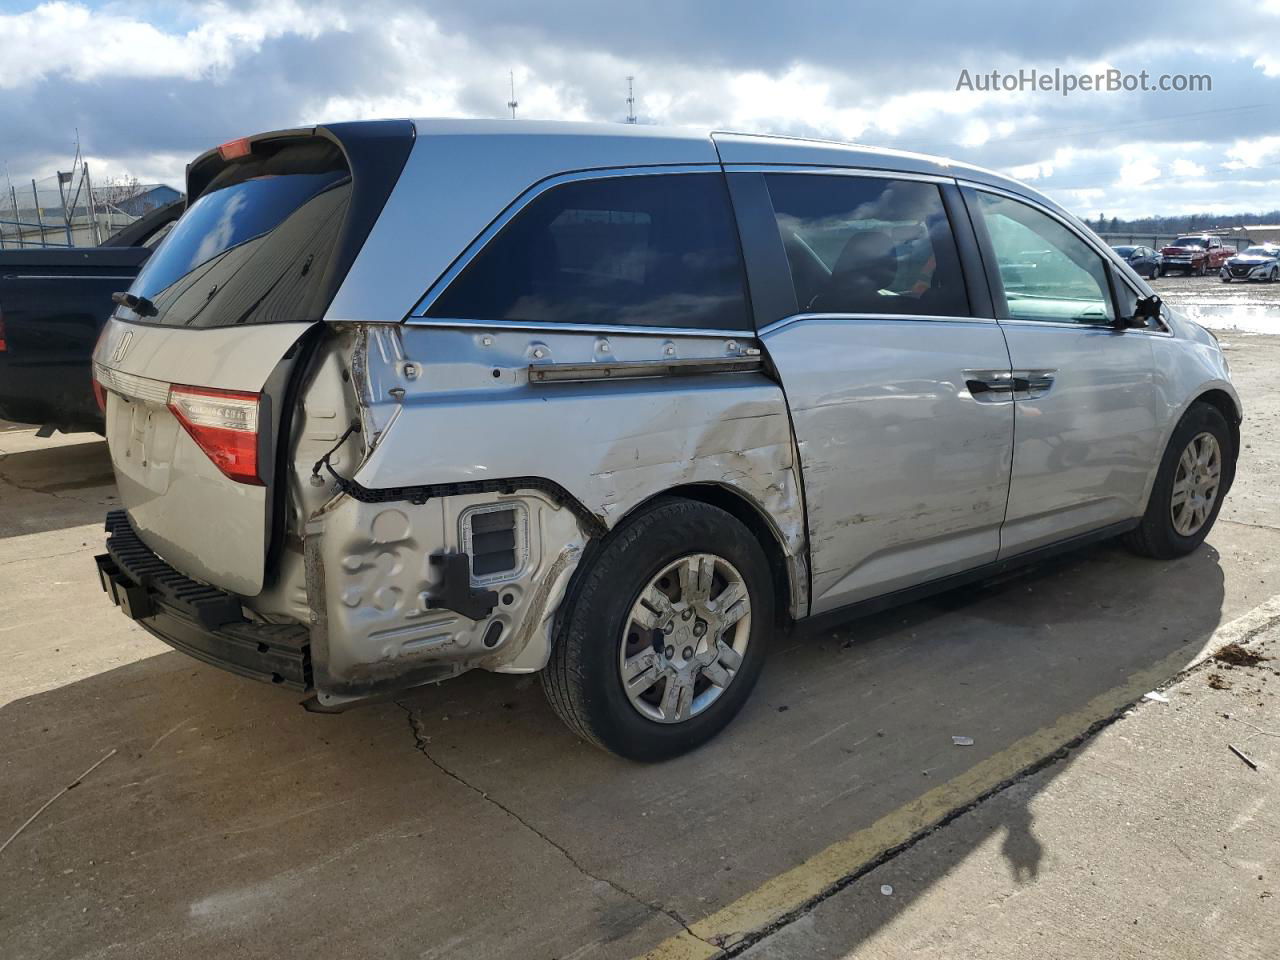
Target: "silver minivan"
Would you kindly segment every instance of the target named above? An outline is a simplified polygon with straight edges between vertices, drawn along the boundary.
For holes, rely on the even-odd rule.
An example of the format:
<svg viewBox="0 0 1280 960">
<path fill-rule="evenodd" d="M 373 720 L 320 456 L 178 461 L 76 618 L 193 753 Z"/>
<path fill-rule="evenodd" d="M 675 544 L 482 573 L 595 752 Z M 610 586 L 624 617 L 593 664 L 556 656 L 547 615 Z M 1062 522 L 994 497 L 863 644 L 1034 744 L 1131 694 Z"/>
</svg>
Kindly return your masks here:
<svg viewBox="0 0 1280 960">
<path fill-rule="evenodd" d="M 98 566 L 107 594 L 146 630 L 192 657 L 297 691 L 312 709 L 332 710 L 473 670 L 540 674 L 553 709 L 581 736 L 627 758 L 665 759 L 707 741 L 743 707 L 778 630 L 886 607 L 1103 538 L 1120 537 L 1138 553 L 1167 560 L 1197 548 L 1214 522 L 1234 473 L 1242 411 L 1216 338 L 1159 302 L 1145 282 L 1077 219 L 1025 185 L 962 163 L 843 144 L 637 126 L 403 119 L 341 124 L 249 136 L 205 153 L 188 166 L 188 210 L 118 303 L 94 355 L 120 498 Z"/>
</svg>

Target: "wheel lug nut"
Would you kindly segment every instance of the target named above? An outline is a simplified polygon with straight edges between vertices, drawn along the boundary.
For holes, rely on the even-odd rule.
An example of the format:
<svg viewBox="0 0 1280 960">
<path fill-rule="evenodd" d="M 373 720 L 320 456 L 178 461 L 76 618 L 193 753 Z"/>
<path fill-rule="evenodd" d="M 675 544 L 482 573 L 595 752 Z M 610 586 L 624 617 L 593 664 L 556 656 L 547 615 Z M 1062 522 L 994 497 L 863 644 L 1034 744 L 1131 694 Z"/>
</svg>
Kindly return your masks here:
<svg viewBox="0 0 1280 960">
<path fill-rule="evenodd" d="M 693 626 L 693 632 L 695 636 L 700 637 L 706 633 L 706 624 L 700 621 Z"/>
<path fill-rule="evenodd" d="M 692 609 L 686 609 L 682 614 L 682 618 L 687 621 L 692 617 L 693 613 Z"/>
<path fill-rule="evenodd" d="M 668 622 L 662 629 L 662 631 L 665 635 L 669 635 L 673 632 L 674 628 L 674 622 Z"/>
<path fill-rule="evenodd" d="M 693 649 L 690 647 L 685 647 L 682 652 L 682 657 L 687 660 L 692 658 L 693 653 Z"/>
<path fill-rule="evenodd" d="M 669 660 L 673 658 L 675 651 L 673 646 L 667 645 L 664 652 L 665 657 Z"/>
</svg>

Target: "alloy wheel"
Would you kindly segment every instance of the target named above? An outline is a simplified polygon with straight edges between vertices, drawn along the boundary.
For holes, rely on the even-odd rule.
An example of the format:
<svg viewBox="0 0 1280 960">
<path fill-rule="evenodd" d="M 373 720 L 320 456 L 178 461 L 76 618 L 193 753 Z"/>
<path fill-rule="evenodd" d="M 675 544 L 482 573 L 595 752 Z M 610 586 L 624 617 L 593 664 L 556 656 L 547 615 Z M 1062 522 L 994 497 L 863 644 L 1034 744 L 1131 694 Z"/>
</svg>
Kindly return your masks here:
<svg viewBox="0 0 1280 960">
<path fill-rule="evenodd" d="M 743 662 L 751 630 L 751 604 L 746 582 L 735 566 L 723 558 L 706 552 L 680 558 L 659 571 L 639 594 L 628 615 L 619 647 L 619 670 L 623 688 L 632 706 L 647 719 L 662 723 L 681 723 L 706 711 L 733 682 Z"/>
<path fill-rule="evenodd" d="M 1221 447 L 1214 435 L 1208 432 L 1201 432 L 1190 441 L 1179 458 L 1172 489 L 1171 504 L 1171 518 L 1174 529 L 1180 536 L 1191 537 L 1204 526 L 1213 510 L 1219 491 L 1222 463 Z"/>
</svg>

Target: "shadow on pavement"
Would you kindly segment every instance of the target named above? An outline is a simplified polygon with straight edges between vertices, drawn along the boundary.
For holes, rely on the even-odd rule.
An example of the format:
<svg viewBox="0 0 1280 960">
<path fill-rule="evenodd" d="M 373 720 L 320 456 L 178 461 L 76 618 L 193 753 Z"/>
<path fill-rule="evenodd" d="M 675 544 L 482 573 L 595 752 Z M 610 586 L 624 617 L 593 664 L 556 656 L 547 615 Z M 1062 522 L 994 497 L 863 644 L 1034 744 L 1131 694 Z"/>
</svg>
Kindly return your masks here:
<svg viewBox="0 0 1280 960">
<path fill-rule="evenodd" d="M 65 442 L 49 441 L 48 445 L 0 453 L 0 485 L 6 508 L 0 519 L 0 538 L 40 533 L 101 521 L 106 510 L 116 503 L 113 474 L 106 441 L 89 433 L 84 440 Z"/>
<path fill-rule="evenodd" d="M 196 954 L 274 957 L 300 955 L 545 957 L 634 955 L 699 920 L 837 841 L 920 797 L 1171 655 L 1196 652 L 1221 619 L 1225 578 L 1216 552 L 1208 547 L 1173 565 L 1142 562 L 1107 544 L 1003 581 L 904 607 L 814 638 L 777 637 L 759 686 L 741 717 L 716 741 L 694 754 L 657 766 L 631 765 L 580 743 L 551 714 L 534 679 L 475 674 L 335 717 L 307 714 L 283 693 L 166 653 L 0 708 L 0 835 L 4 835 L 108 749 L 119 753 L 46 811 L 0 858 L 0 937 L 18 957 L 68 957 L 95 954 L 111 943 L 133 958 Z M 1003 849 L 1013 875 L 1032 882 L 1045 853 L 1026 807 L 1003 823 Z M 904 895 L 885 907 L 885 920 L 912 902 Z M 974 746 L 955 746 L 952 735 L 973 736 Z"/>
</svg>

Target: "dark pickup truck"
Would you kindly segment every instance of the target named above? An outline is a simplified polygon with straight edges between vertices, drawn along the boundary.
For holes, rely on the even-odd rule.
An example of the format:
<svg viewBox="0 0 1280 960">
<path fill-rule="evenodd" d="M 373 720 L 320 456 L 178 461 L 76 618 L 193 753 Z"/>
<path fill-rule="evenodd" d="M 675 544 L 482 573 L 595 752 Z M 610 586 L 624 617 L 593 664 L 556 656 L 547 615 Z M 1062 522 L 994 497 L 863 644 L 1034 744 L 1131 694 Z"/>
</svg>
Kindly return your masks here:
<svg viewBox="0 0 1280 960">
<path fill-rule="evenodd" d="M 114 307 L 111 294 L 128 289 L 144 261 L 186 206 L 182 200 L 153 211 L 118 232 L 98 247 L 0 250 L 0 419 L 40 425 L 43 432 L 103 431 L 103 415 L 93 394 L 90 358 L 101 328 Z"/>
</svg>

